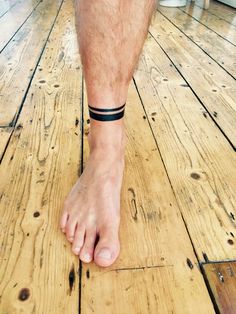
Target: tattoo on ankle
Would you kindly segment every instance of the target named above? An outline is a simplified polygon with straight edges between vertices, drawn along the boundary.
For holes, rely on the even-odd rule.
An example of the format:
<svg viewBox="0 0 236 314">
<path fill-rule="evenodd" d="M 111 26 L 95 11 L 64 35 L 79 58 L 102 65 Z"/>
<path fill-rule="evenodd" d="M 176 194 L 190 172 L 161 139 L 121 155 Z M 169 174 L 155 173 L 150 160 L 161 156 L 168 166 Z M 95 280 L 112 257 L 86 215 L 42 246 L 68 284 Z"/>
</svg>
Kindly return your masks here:
<svg viewBox="0 0 236 314">
<path fill-rule="evenodd" d="M 89 105 L 88 104 L 90 118 L 100 121 L 112 121 L 120 119 L 124 116 L 125 107 L 126 103 L 125 104 L 117 108 L 108 109 L 102 108 L 96 108 Z"/>
</svg>

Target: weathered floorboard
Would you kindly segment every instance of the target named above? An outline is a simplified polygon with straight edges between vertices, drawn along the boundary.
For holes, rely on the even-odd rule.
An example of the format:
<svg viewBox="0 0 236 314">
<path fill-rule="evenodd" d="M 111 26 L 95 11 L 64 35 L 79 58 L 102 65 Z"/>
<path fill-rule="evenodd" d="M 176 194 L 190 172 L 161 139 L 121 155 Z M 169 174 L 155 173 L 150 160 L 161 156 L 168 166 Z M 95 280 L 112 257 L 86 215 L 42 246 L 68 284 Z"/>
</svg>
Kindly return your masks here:
<svg viewBox="0 0 236 314">
<path fill-rule="evenodd" d="M 230 74 L 236 78 L 236 47 L 200 23 L 188 15 L 183 13 L 183 11 L 177 8 L 172 8 L 170 11 L 170 8 L 160 7 L 159 11 L 166 17 L 187 36 L 194 41 L 194 43 L 200 47 L 212 58 L 216 61 Z M 235 60 L 235 62 L 231 61 Z"/>
<path fill-rule="evenodd" d="M 0 126 L 13 126 L 18 112 L 31 79 L 33 75 L 44 46 L 54 22 L 62 1 L 63 0 L 49 0 L 47 1 L 43 1 L 34 13 L 30 17 L 24 25 L 18 32 L 12 41 L 9 43 L 0 56 L 0 65 L 1 63 L 0 74 L 1 79 L 0 88 Z"/>
<path fill-rule="evenodd" d="M 8 141 L 11 135 L 13 128 L 5 128 L 1 129 L 0 127 L 0 161 L 1 159 L 3 154 L 6 147 Z"/>
<path fill-rule="evenodd" d="M 214 15 L 209 14 L 207 10 L 203 10 L 203 9 L 197 6 L 194 6 L 194 3 L 189 2 L 185 7 L 183 7 L 179 9 L 189 14 L 196 19 L 216 33 L 233 44 L 236 45 L 236 27 L 232 24 L 230 24 L 224 20 Z"/>
<path fill-rule="evenodd" d="M 150 28 L 150 32 L 185 79 L 207 109 L 216 123 L 217 123 L 234 147 L 236 150 L 236 104 L 235 100 L 236 96 L 236 87 L 235 80 L 223 69 L 207 55 L 189 39 L 164 17 L 158 11 Z"/>
<path fill-rule="evenodd" d="M 224 262 L 220 263 L 211 263 L 203 264 L 202 266 L 204 270 L 207 281 L 214 297 L 216 303 L 221 314 L 235 314 L 236 312 L 236 262 Z"/>
<path fill-rule="evenodd" d="M 182 213 L 199 260 L 204 261 L 204 253 L 212 260 L 232 259 L 236 257 L 236 243 L 234 239 L 236 232 L 236 212 L 235 208 L 236 200 L 235 190 L 236 184 L 236 159 L 235 152 L 194 95 L 186 83 L 173 66 L 167 57 L 151 36 L 146 41 L 143 54 L 135 76 L 135 80 L 163 159 L 165 166 Z"/>
<path fill-rule="evenodd" d="M 0 313 L 73 313 L 78 313 L 79 294 L 78 259 L 71 251 L 71 246 L 60 230 L 59 223 L 63 201 L 76 179 L 78 174 L 80 158 L 81 128 L 80 110 L 82 78 L 76 36 L 74 28 L 73 10 L 72 1 L 65 1 L 62 7 L 48 44 L 40 64 L 44 71 L 37 71 L 21 114 L 18 124 L 12 136 L 0 168 L 0 196 L 1 200 L 0 211 L 1 220 L 0 231 L 1 242 L 0 283 Z M 45 79 L 45 83 L 39 82 Z"/>
<path fill-rule="evenodd" d="M 211 0 L 210 2 L 210 6 L 208 10 L 208 13 L 216 16 L 222 19 L 235 26 L 236 26 L 236 20 L 235 9 L 220 2 L 219 1 Z M 196 3 L 198 3 L 197 1 Z"/>
<path fill-rule="evenodd" d="M 37 7 L 39 5 L 40 1 L 41 0 L 33 0 L 31 1 L 27 0 L 23 0 L 25 1 L 20 1 L 18 2 L 7 11 L 0 19 L 0 27 L 1 31 L 0 42 L 0 52 L 22 25 Z"/>
</svg>

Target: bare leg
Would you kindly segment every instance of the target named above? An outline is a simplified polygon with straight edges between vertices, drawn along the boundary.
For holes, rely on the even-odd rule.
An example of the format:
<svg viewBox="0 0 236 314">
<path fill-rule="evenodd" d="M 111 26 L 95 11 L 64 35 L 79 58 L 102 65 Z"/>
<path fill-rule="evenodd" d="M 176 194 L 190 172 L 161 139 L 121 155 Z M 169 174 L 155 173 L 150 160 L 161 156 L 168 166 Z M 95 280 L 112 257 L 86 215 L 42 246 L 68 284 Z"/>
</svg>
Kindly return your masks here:
<svg viewBox="0 0 236 314">
<path fill-rule="evenodd" d="M 65 201 L 64 208 L 60 224 L 68 239 L 72 244 L 72 249 L 74 253 L 79 255 L 80 259 L 85 262 L 95 261 L 99 266 L 109 266 L 115 261 L 119 253 L 120 192 L 124 167 L 124 129 L 123 118 L 118 120 L 102 122 L 95 119 L 91 119 L 89 139 L 90 149 L 90 155 L 84 171 Z M 98 108 L 118 108 L 126 102 L 129 85 L 144 43 L 152 16 L 156 6 L 155 0 L 76 0 L 75 4 L 76 10 L 76 21 L 79 45 L 89 105 Z M 100 238 L 95 248 L 96 237 Z"/>
</svg>

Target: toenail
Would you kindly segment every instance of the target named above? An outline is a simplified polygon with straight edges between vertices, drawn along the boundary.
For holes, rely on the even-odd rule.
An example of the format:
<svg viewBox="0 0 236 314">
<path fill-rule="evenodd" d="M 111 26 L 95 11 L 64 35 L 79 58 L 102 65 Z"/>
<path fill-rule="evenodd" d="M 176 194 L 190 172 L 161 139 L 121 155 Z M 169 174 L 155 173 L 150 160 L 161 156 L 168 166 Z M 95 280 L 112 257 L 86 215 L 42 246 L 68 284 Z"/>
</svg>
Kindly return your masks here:
<svg viewBox="0 0 236 314">
<path fill-rule="evenodd" d="M 111 252 L 107 249 L 101 249 L 99 253 L 98 252 L 98 257 L 103 259 L 110 260 L 111 258 Z"/>
<path fill-rule="evenodd" d="M 73 253 L 78 254 L 80 250 L 80 247 L 77 247 L 72 250 L 75 252 Z"/>
<path fill-rule="evenodd" d="M 83 256 L 83 261 L 86 262 L 90 262 L 91 260 L 91 255 L 87 253 Z"/>
</svg>

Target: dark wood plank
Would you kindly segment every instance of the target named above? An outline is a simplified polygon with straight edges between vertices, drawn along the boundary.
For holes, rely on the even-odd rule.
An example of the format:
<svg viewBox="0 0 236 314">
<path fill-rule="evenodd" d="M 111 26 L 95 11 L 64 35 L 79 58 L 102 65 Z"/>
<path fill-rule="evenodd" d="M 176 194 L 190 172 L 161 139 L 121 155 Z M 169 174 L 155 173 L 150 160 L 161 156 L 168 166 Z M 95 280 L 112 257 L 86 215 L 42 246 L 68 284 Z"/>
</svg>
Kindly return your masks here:
<svg viewBox="0 0 236 314">
<path fill-rule="evenodd" d="M 210 263 L 202 265 L 205 275 L 215 301 L 219 309 L 221 314 L 236 314 L 236 261 L 232 262 Z"/>
</svg>

